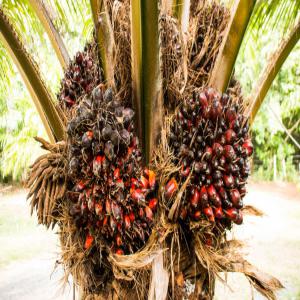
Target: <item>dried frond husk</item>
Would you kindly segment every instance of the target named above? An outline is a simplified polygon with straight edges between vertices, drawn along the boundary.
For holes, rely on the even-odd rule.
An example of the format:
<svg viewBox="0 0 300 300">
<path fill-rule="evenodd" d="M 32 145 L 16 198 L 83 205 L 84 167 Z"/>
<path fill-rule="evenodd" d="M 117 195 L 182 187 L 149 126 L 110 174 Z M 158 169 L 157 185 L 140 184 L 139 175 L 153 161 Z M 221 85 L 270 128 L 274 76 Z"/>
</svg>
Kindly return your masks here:
<svg viewBox="0 0 300 300">
<path fill-rule="evenodd" d="M 66 171 L 65 142 L 60 142 L 55 144 L 54 145 L 39 137 L 35 137 L 36 140 L 41 143 L 41 147 L 47 151 L 48 153 L 41 155 L 30 168 L 26 184 L 29 189 L 27 199 L 31 199 L 30 203 L 31 207 L 31 214 L 36 208 L 39 223 L 46 225 L 49 228 L 51 224 L 56 223 L 57 212 L 56 209 L 59 202 L 64 195 L 66 184 Z M 55 175 L 59 174 L 59 176 Z"/>
</svg>

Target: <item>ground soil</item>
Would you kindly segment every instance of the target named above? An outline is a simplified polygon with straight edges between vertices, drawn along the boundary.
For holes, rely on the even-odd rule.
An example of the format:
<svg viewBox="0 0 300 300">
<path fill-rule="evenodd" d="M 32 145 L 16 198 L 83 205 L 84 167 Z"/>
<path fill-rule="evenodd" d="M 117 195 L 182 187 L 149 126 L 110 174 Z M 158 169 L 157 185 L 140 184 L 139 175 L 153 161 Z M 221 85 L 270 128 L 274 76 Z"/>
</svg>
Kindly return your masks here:
<svg viewBox="0 0 300 300">
<path fill-rule="evenodd" d="M 25 199 L 26 191 L 20 189 L 9 191 L 4 191 L 0 199 L 0 300 L 63 300 L 72 300 L 72 283 L 63 291 L 59 280 L 64 272 L 59 268 L 53 273 L 59 249 L 57 239 L 54 232 L 46 232 L 42 227 L 38 226 L 34 217 L 30 218 L 28 208 Z M 246 217 L 243 226 L 238 226 L 234 229 L 233 236 L 243 240 L 247 245 L 244 250 L 249 260 L 258 267 L 280 279 L 285 287 L 278 295 L 279 300 L 300 300 L 300 194 L 295 185 L 283 183 L 251 183 L 244 203 L 254 205 L 265 212 L 265 217 Z M 228 286 L 223 286 L 219 281 L 217 285 L 216 300 L 250 300 L 252 296 L 252 291 L 246 279 L 237 274 L 230 274 L 227 278 Z M 254 299 L 264 299 L 254 292 Z"/>
</svg>

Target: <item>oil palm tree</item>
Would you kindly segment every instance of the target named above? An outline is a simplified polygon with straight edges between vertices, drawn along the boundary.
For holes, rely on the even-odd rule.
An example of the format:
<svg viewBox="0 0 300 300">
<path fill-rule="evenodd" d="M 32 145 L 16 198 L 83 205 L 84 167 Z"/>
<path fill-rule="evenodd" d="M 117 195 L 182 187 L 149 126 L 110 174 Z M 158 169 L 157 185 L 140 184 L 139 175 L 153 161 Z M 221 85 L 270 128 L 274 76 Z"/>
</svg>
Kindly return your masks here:
<svg viewBox="0 0 300 300">
<path fill-rule="evenodd" d="M 187 230 L 185 224 L 177 228 L 180 203 L 186 194 L 191 176 L 189 171 L 179 187 L 175 177 L 179 170 L 169 154 L 172 150 L 171 134 L 176 139 L 171 123 L 179 123 L 174 114 L 187 113 L 193 106 L 187 102 L 190 97 L 218 97 L 219 93 L 228 93 L 244 116 L 240 125 L 243 129 L 248 116 L 253 123 L 257 112 L 279 70 L 298 40 L 300 35 L 299 10 L 300 4 L 292 1 L 247 1 L 237 0 L 226 8 L 218 3 L 207 1 L 142 1 L 138 0 L 110 1 L 93 0 L 82 5 L 90 5 L 94 27 L 93 42 L 72 61 L 58 29 L 66 25 L 66 9 L 56 0 L 50 4 L 39 0 L 12 2 L 19 7 L 17 16 L 9 15 L 10 1 L 3 1 L 0 16 L 1 41 L 16 64 L 30 93 L 47 132 L 51 143 L 38 139 L 50 153 L 47 157 L 41 157 L 33 167 L 29 182 L 32 207 L 36 207 L 40 222 L 48 226 L 59 224 L 63 252 L 62 257 L 67 271 L 71 273 L 83 291 L 83 298 L 96 299 L 110 295 L 122 299 L 133 297 L 156 299 L 183 297 L 184 284 L 191 282 L 194 286 L 193 295 L 195 299 L 208 299 L 213 297 L 214 284 L 217 273 L 223 271 L 244 273 L 255 288 L 271 299 L 275 297 L 274 291 L 282 286 L 276 279 L 263 275 L 242 258 L 231 258 L 233 249 L 224 239 L 224 230 L 221 235 L 213 230 L 204 233 L 200 226 Z M 84 112 L 84 107 L 93 108 L 98 98 L 103 101 L 101 113 L 93 122 L 100 122 L 101 118 L 110 120 L 110 127 L 126 141 L 125 117 L 130 118 L 133 107 L 135 114 L 136 137 L 141 141 L 141 156 L 136 142 L 122 146 L 128 153 L 134 150 L 134 156 L 138 161 L 130 161 L 142 179 L 129 191 L 132 199 L 141 199 L 140 185 L 149 190 L 141 214 L 146 214 L 147 221 L 144 228 L 138 226 L 136 236 L 141 240 L 145 240 L 144 234 L 149 235 L 148 241 L 134 250 L 128 246 L 132 255 L 122 255 L 126 247 L 122 245 L 123 236 L 113 235 L 117 239 L 104 250 L 90 226 L 84 229 L 84 233 L 78 234 L 71 225 L 75 217 L 63 199 L 68 199 L 70 193 L 79 193 L 87 187 L 77 180 L 74 189 L 69 191 L 72 174 L 71 162 L 75 163 L 70 148 L 75 147 L 72 125 Z M 288 34 L 275 51 L 252 93 L 243 102 L 237 81 L 233 74 L 234 65 L 247 28 L 253 29 L 258 23 L 262 26 L 279 17 L 286 17 Z M 17 21 L 25 27 L 21 14 L 26 13 L 26 20 L 34 19 L 46 32 L 65 74 L 57 101 L 45 84 L 31 55 L 26 51 L 19 31 L 15 29 Z M 86 70 L 90 60 L 95 81 L 87 82 L 74 99 L 69 97 L 71 86 L 67 82 L 68 78 L 82 77 L 86 74 L 75 74 L 83 60 L 83 56 L 88 58 L 80 70 Z M 133 220 L 121 213 L 117 204 L 105 201 L 106 213 L 112 211 L 110 229 L 115 230 L 112 220 L 122 219 L 126 227 L 130 227 Z M 96 132 L 89 130 L 84 133 L 80 142 L 85 149 Z M 95 167 L 104 168 L 104 156 L 98 155 L 92 163 L 94 173 Z M 153 225 L 152 219 L 157 205 L 157 197 L 161 203 L 159 215 Z M 149 165 L 154 168 L 159 182 L 159 189 L 155 188 L 154 172 L 144 167 Z M 105 157 L 114 156 L 109 144 L 105 143 Z M 113 97 L 117 100 L 115 104 L 115 115 L 109 113 Z M 113 167 L 114 180 L 119 180 L 119 167 Z M 78 14 L 75 2 L 66 1 L 71 9 Z M 58 13 L 57 21 L 52 16 L 53 8 Z M 212 221 L 210 211 L 204 210 L 205 215 Z M 73 104 L 81 108 L 75 111 L 69 108 Z M 191 242 L 185 240 L 189 233 L 192 237 Z M 228 219 L 231 210 L 224 210 Z M 211 123 L 216 127 L 218 119 Z M 208 194 L 215 193 L 212 187 Z M 153 275 L 148 271 L 150 264 Z M 166 255 L 165 248 L 171 249 Z M 193 161 L 192 169 L 197 168 Z M 191 261 L 185 262 L 190 255 Z M 58 170 L 63 176 L 57 176 Z M 24 9 L 27 4 L 30 10 Z"/>
</svg>

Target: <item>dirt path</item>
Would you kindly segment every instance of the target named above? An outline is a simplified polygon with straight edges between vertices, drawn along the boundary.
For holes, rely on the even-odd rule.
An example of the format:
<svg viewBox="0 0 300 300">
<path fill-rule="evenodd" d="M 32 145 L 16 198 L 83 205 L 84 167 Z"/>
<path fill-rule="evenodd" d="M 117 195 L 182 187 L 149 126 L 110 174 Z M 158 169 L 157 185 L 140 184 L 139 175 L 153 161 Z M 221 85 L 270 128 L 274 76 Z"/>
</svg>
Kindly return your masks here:
<svg viewBox="0 0 300 300">
<path fill-rule="evenodd" d="M 254 205 L 265 213 L 265 217 L 246 217 L 243 226 L 237 226 L 233 234 L 237 238 L 246 242 L 245 253 L 248 254 L 248 260 L 260 269 L 277 277 L 282 282 L 285 287 L 278 295 L 278 299 L 291 300 L 300 300 L 300 198 L 300 194 L 294 185 L 288 184 L 250 184 L 249 191 L 245 203 Z M 229 284 L 233 292 L 219 284 L 217 291 L 217 300 L 232 300 L 251 299 L 251 291 L 248 283 L 242 275 L 234 274 L 229 276 Z M 255 299 L 264 299 L 255 293 Z"/>
<path fill-rule="evenodd" d="M 258 267 L 272 274 L 280 279 L 286 288 L 277 297 L 281 300 L 300 300 L 300 196 L 294 185 L 278 184 L 251 184 L 245 203 L 254 205 L 266 213 L 263 218 L 251 217 L 246 217 L 243 226 L 236 226 L 233 235 L 247 243 L 245 250 L 250 261 Z M 62 275 L 61 269 L 52 274 L 56 258 L 57 242 L 53 235 L 49 242 L 44 247 L 41 246 L 39 253 L 35 253 L 31 259 L 16 260 L 1 267 L 1 256 L 0 260 L 0 300 L 7 300 L 68 300 L 73 298 L 69 286 L 62 295 L 60 290 L 59 281 Z M 228 276 L 228 282 L 232 290 L 218 283 L 216 294 L 216 300 L 251 300 L 251 292 L 248 282 L 241 276 L 237 274 Z M 24 201 L 24 192 L 21 192 L 9 205 L 18 205 L 18 209 L 13 209 L 14 214 L 21 214 L 27 216 L 27 208 Z M 35 242 L 44 243 L 45 231 L 39 228 L 40 232 L 35 232 Z M 0 212 L 0 245 L 4 245 L 2 239 L 9 241 L 13 238 L 2 237 L 1 225 L 1 209 Z M 17 247 L 22 247 L 25 252 L 27 245 L 17 244 L 20 239 L 15 242 Z M 262 297 L 254 293 L 255 299 L 263 299 Z M 34 223 L 27 230 L 36 230 L 31 228 Z M 1 208 L 3 203 L 1 198 L 0 202 Z M 9 255 L 5 251 L 3 255 Z"/>
<path fill-rule="evenodd" d="M 67 300 L 72 300 L 72 289 L 70 286 L 65 288 L 65 290 L 59 287 L 61 278 L 63 274 L 62 270 L 58 269 L 53 273 L 54 259 L 52 255 L 45 254 L 33 259 L 20 262 L 13 263 L 0 271 L 0 299 L 3 300 Z"/>
</svg>

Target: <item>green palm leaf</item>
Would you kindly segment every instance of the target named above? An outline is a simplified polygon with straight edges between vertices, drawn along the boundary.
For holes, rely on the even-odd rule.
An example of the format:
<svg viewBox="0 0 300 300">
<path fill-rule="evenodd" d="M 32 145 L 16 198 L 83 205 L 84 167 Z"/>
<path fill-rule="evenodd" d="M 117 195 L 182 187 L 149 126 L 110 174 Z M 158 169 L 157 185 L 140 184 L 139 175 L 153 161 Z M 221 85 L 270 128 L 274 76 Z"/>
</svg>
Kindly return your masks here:
<svg viewBox="0 0 300 300">
<path fill-rule="evenodd" d="M 259 2 L 258 0 L 253 13 L 253 18 L 250 24 L 249 29 L 257 36 L 265 30 L 281 30 L 284 34 L 287 30 L 295 25 L 300 16 L 300 1 L 294 0 L 260 0 Z"/>
</svg>

